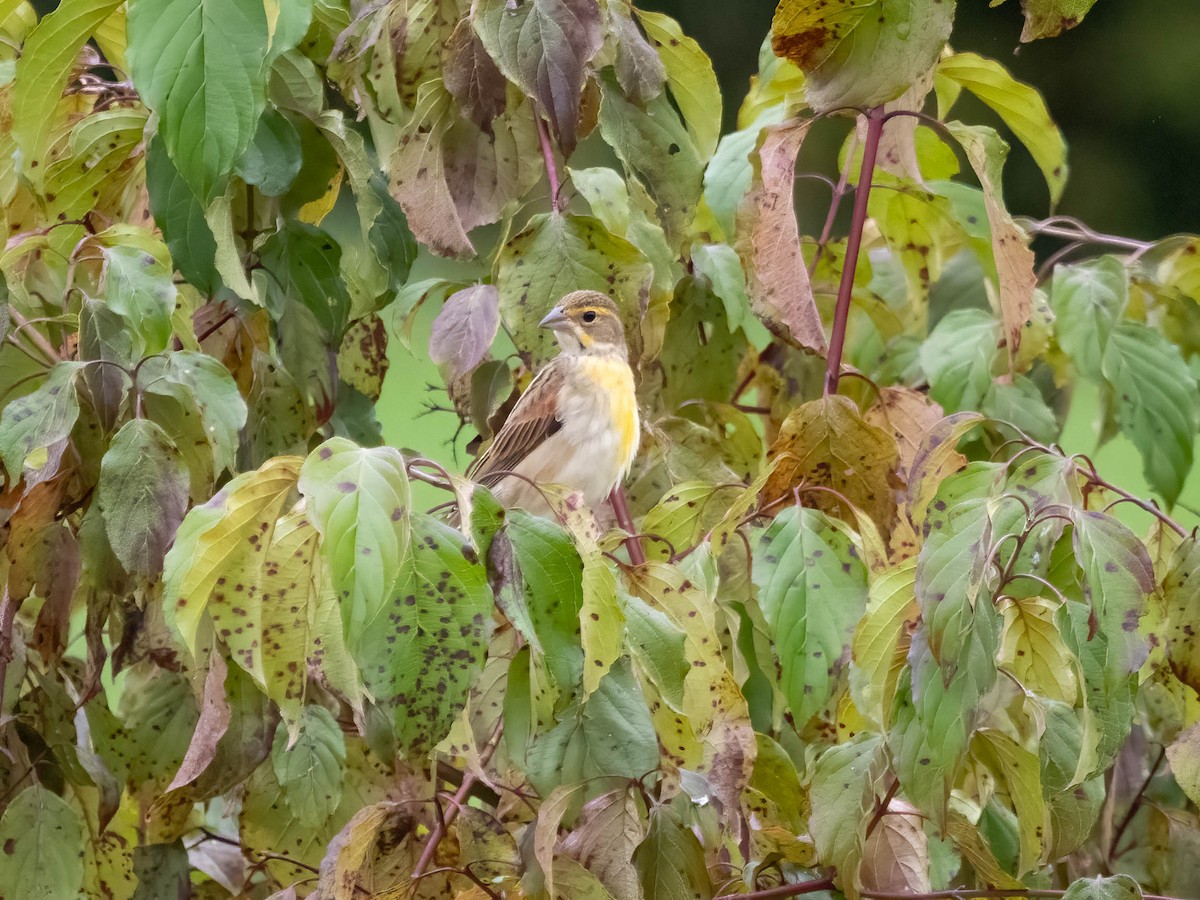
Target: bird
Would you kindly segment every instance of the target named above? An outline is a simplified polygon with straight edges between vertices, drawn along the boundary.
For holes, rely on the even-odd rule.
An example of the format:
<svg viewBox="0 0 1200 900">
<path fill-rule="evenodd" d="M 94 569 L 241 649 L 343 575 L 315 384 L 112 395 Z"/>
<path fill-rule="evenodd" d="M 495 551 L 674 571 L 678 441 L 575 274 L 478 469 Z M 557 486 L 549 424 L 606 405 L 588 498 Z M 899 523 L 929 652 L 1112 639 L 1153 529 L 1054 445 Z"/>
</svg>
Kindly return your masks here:
<svg viewBox="0 0 1200 900">
<path fill-rule="evenodd" d="M 540 485 L 558 484 L 582 495 L 585 504 L 594 511 L 628 475 L 640 443 L 640 420 L 625 334 L 617 305 L 608 297 L 596 291 L 582 290 L 565 295 L 538 324 L 554 332 L 561 351 L 535 375 L 499 431 L 468 468 L 466 477 L 491 489 L 501 504 L 544 516 L 552 513 Z"/>
</svg>

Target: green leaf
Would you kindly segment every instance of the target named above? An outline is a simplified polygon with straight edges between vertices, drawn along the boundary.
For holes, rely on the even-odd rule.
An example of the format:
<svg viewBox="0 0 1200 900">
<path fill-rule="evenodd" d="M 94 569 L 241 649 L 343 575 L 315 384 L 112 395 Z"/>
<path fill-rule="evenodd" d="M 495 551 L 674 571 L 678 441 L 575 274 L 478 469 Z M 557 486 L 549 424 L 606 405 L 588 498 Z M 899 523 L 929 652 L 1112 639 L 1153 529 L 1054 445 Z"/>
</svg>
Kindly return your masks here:
<svg viewBox="0 0 1200 900">
<path fill-rule="evenodd" d="M 304 708 L 297 739 L 289 743 L 286 731 L 281 730 L 276 733 L 272 756 L 272 767 L 287 804 L 297 817 L 317 827 L 328 819 L 341 802 L 346 755 L 345 739 L 340 727 L 332 715 L 323 706 L 309 705 Z"/>
<path fill-rule="evenodd" d="M 491 626 L 493 598 L 486 571 L 470 541 L 459 532 L 427 515 L 412 515 L 412 548 L 399 570 L 391 596 L 365 624 L 351 647 L 363 673 L 364 685 L 390 717 L 399 747 L 408 759 L 418 760 L 444 738 L 464 705 L 476 674 L 482 668 Z"/>
<path fill-rule="evenodd" d="M 139 381 L 145 393 L 148 406 L 152 409 L 152 399 L 154 395 L 172 398 L 188 410 L 194 409 L 198 413 L 204 438 L 211 452 L 212 477 L 217 478 L 224 470 L 234 470 L 239 434 L 247 419 L 247 407 L 231 374 L 220 361 L 204 353 L 184 350 L 171 352 L 164 357 L 148 360 L 142 364 Z"/>
<path fill-rule="evenodd" d="M 309 455 L 300 473 L 298 488 L 309 504 L 309 510 L 323 538 L 322 544 L 352 648 L 395 596 L 394 587 L 400 580 L 411 555 L 410 490 L 403 457 L 394 447 L 360 448 L 343 438 L 331 438 Z"/>
<path fill-rule="evenodd" d="M 1121 319 L 1128 304 L 1129 275 L 1121 260 L 1110 254 L 1075 265 L 1060 265 L 1055 268 L 1050 297 L 1050 302 L 1055 315 L 1055 333 L 1058 344 L 1070 357 L 1081 374 L 1094 380 L 1101 377 L 1102 363 L 1112 330 Z"/>
<path fill-rule="evenodd" d="M 587 65 L 602 46 L 601 10 L 595 0 L 533 0 L 518 6 L 503 0 L 483 0 L 473 9 L 472 18 L 475 29 L 488 53 L 504 75 L 538 103 L 548 119 L 564 155 L 569 157 L 577 144 L 581 96 L 587 72 Z"/>
<path fill-rule="evenodd" d="M 571 705 L 558 718 L 558 723 L 549 731 L 537 735 L 527 751 L 524 768 L 532 784 L 544 795 L 560 784 L 570 784 L 605 775 L 638 779 L 657 768 L 659 758 L 657 737 L 644 696 L 626 657 L 616 662 L 585 701 Z"/>
<path fill-rule="evenodd" d="M 59 459 L 79 415 L 80 410 L 75 380 L 83 364 L 76 362 L 59 362 L 50 370 L 45 380 L 36 390 L 5 405 L 0 420 L 0 457 L 13 481 L 50 467 L 56 472 Z"/>
<path fill-rule="evenodd" d="M 625 622 L 626 638 L 634 665 L 654 685 L 671 708 L 679 712 L 682 708 L 685 678 L 690 668 L 685 651 L 686 633 L 663 612 L 630 593 L 623 592 L 621 597 Z"/>
<path fill-rule="evenodd" d="M 495 283 L 499 290 L 502 321 L 518 348 L 531 352 L 535 364 L 548 360 L 559 352 L 552 335 L 537 325 L 547 312 L 565 295 L 576 290 L 593 289 L 612 297 L 619 307 L 631 347 L 631 358 L 635 358 L 641 296 L 651 278 L 651 266 L 633 244 L 607 231 L 596 218 L 552 213 L 533 216 L 526 227 L 502 247 L 497 260 Z"/>
<path fill-rule="evenodd" d="M 263 4 L 244 0 L 132 0 L 128 15 L 129 57 L 133 81 L 145 103 L 159 115 L 159 133 L 179 173 L 204 204 L 223 192 L 229 175 L 252 142 L 266 101 L 267 55 L 271 40 Z"/>
<path fill-rule="evenodd" d="M 1119 874 L 1110 877 L 1082 878 L 1073 882 L 1063 896 L 1064 900 L 1142 900 L 1142 888 L 1132 876 L 1124 874 Z"/>
<path fill-rule="evenodd" d="M 676 409 L 690 401 L 705 400 L 724 402 L 734 391 L 739 363 L 745 354 L 748 344 L 743 334 L 730 329 L 723 304 L 703 283 L 690 276 L 684 276 L 677 284 L 669 310 L 670 318 L 667 323 L 661 355 L 664 381 L 662 396 L 668 409 Z"/>
<path fill-rule="evenodd" d="M 727 244 L 701 244 L 692 245 L 691 260 L 696 273 L 708 280 L 711 290 L 724 304 L 728 326 L 731 330 L 740 327 L 750 307 L 746 286 L 746 277 L 739 257 L 734 249 Z"/>
<path fill-rule="evenodd" d="M 973 53 L 957 53 L 939 60 L 937 74 L 948 78 L 970 91 L 999 115 L 1016 136 L 1027 148 L 1043 173 L 1050 191 L 1051 206 L 1055 206 L 1061 198 L 1067 177 L 1066 144 L 1061 132 L 1050 117 L 1044 100 L 1037 90 L 1014 79 L 1000 63 Z"/>
<path fill-rule="evenodd" d="M 161 570 L 164 557 L 187 510 L 189 495 L 189 477 L 182 455 L 164 431 L 157 425 L 145 419 L 133 419 L 120 429 L 101 461 L 98 499 L 112 550 L 126 570 L 153 576 Z"/>
<path fill-rule="evenodd" d="M 156 135 L 149 143 L 146 162 L 146 182 L 150 208 L 156 224 L 161 228 L 175 265 L 187 281 L 202 291 L 211 294 L 215 293 L 222 283 L 215 265 L 216 241 L 205 217 L 204 206 L 169 157 L 161 135 Z"/>
<path fill-rule="evenodd" d="M 275 277 L 267 280 L 267 302 L 269 307 L 274 297 L 277 310 L 282 311 L 285 297 L 298 300 L 315 315 L 328 341 L 333 345 L 340 343 L 350 309 L 350 298 L 340 271 L 342 249 L 328 233 L 313 225 L 290 219 L 261 246 L 260 255 L 262 265 Z"/>
<path fill-rule="evenodd" d="M 258 188 L 259 192 L 268 197 L 276 197 L 285 194 L 301 170 L 303 160 L 299 133 L 287 117 L 275 110 L 268 108 L 259 120 L 255 136 L 236 166 L 236 172 L 243 181 Z"/>
<path fill-rule="evenodd" d="M 648 834 L 635 853 L 634 861 L 639 873 L 643 895 L 658 900 L 711 900 L 715 892 L 709 878 L 703 847 L 692 830 L 686 827 L 673 807 L 664 804 L 651 811 Z"/>
<path fill-rule="evenodd" d="M 667 83 L 674 101 L 681 113 L 701 158 L 706 160 L 712 155 L 721 132 L 722 110 L 722 98 L 715 72 L 711 61 L 697 42 L 683 33 L 678 23 L 667 15 L 638 9 L 634 10 L 651 44 L 656 48 L 666 72 Z"/>
<path fill-rule="evenodd" d="M 75 0 L 59 5 L 42 19 L 26 41 L 17 61 L 12 90 L 12 136 L 22 156 L 21 174 L 36 187 L 40 186 L 50 161 L 49 152 L 60 117 L 56 113 L 70 71 L 84 42 L 120 4 L 120 0 Z"/>
<path fill-rule="evenodd" d="M 874 107 L 900 96 L 935 63 L 951 32 L 955 2 L 924 3 L 917 0 L 850 0 L 844 3 L 820 5 L 803 0 L 784 0 L 778 5 L 771 27 L 774 53 L 792 61 L 806 73 L 805 91 L 809 104 L 817 113 L 845 106 Z"/>
<path fill-rule="evenodd" d="M 137 880 L 137 886 L 132 900 L 152 900 L 157 897 L 176 896 L 190 885 L 190 862 L 182 840 L 171 843 L 144 844 L 133 848 L 133 872 Z"/>
<path fill-rule="evenodd" d="M 701 194 L 704 160 L 665 94 L 649 102 L 643 109 L 628 100 L 611 75 L 601 80 L 602 98 L 599 123 L 604 140 L 613 148 L 628 170 L 641 179 L 656 203 L 658 215 L 668 238 L 674 245 L 680 243 L 694 215 L 696 204 Z"/>
<path fill-rule="evenodd" d="M 131 783 L 161 782 L 161 788 L 165 789 L 178 769 L 192 740 L 199 717 L 196 701 L 186 677 L 182 674 L 161 669 L 144 661 L 129 672 L 125 678 L 119 712 L 124 729 L 128 755 L 121 761 L 128 764 L 128 778 Z"/>
<path fill-rule="evenodd" d="M 1072 510 L 1074 553 L 1083 574 L 1082 584 L 1084 597 L 1090 602 L 1102 633 L 1107 637 L 1110 644 L 1109 664 L 1117 674 L 1135 673 L 1145 660 L 1148 652 L 1147 639 L 1138 633 L 1138 622 L 1145 609 L 1145 598 L 1156 586 L 1153 565 L 1145 548 L 1133 533 L 1116 519 L 1102 512 Z"/>
<path fill-rule="evenodd" d="M 871 794 L 864 783 L 869 777 L 871 764 L 880 744 L 878 736 L 861 735 L 852 741 L 829 748 L 817 760 L 813 769 L 810 787 L 811 817 L 809 827 L 821 861 L 827 865 L 835 865 L 842 871 L 853 871 L 860 852 L 858 845 L 860 823 L 868 811 L 866 800 Z"/>
<path fill-rule="evenodd" d="M 1195 435 L 1200 429 L 1200 395 L 1196 379 L 1175 346 L 1147 325 L 1126 320 L 1114 327 L 1104 354 L 1101 371 L 1116 395 L 1116 419 L 1121 429 L 1141 452 L 1146 480 L 1171 506 L 1175 502 L 1192 467 Z"/>
<path fill-rule="evenodd" d="M 854 629 L 867 608 L 866 570 L 845 527 L 816 510 L 790 507 L 780 514 L 762 536 L 754 552 L 753 580 L 759 592 L 758 600 L 771 633 L 774 650 L 780 666 L 780 685 L 799 728 L 828 702 L 848 655 Z"/>
<path fill-rule="evenodd" d="M 881 726 L 890 721 L 890 714 L 900 673 L 905 661 L 908 641 L 904 631 L 907 623 L 915 623 L 919 613 L 914 591 L 916 559 L 911 557 L 895 568 L 882 573 L 871 580 L 868 604 L 863 617 L 855 630 L 853 640 L 853 667 L 864 674 L 865 678 L 855 695 L 855 704 L 863 714 L 873 717 Z M 856 688 L 856 681 L 852 679 L 852 688 Z"/>
<path fill-rule="evenodd" d="M 109 308 L 124 317 L 133 333 L 138 337 L 137 358 L 154 355 L 166 349 L 172 333 L 171 317 L 175 311 L 177 291 L 172 281 L 173 270 L 165 247 L 157 241 L 144 242 L 142 235 L 137 235 L 137 244 L 120 244 L 104 248 L 103 298 Z"/>
<path fill-rule="evenodd" d="M 951 311 L 939 322 L 920 349 L 921 364 L 929 380 L 931 398 L 948 411 L 977 409 L 992 383 L 992 370 L 997 357 L 998 331 L 996 320 L 987 312 L 976 308 Z"/>
<path fill-rule="evenodd" d="M 1017 821 L 1019 837 L 1019 849 L 1018 876 L 1030 872 L 1037 864 L 1042 854 L 1047 812 L 1043 796 L 1037 754 L 1023 747 L 1007 734 L 991 728 L 985 728 L 977 732 L 972 741 L 972 751 L 993 773 L 1006 792 Z"/>
<path fill-rule="evenodd" d="M 1035 382 L 1025 375 L 1016 375 L 1011 383 L 998 382 L 990 385 L 980 404 L 980 412 L 987 417 L 1013 425 L 1035 440 L 1050 444 L 1061 434 L 1058 420 Z"/>
<path fill-rule="evenodd" d="M 79 813 L 63 799 L 36 783 L 25 788 L 10 801 L 0 821 L 0 880 L 7 890 L 19 890 L 22 897 L 66 898 L 78 896 L 83 882 L 83 859 L 84 823 Z"/>
</svg>

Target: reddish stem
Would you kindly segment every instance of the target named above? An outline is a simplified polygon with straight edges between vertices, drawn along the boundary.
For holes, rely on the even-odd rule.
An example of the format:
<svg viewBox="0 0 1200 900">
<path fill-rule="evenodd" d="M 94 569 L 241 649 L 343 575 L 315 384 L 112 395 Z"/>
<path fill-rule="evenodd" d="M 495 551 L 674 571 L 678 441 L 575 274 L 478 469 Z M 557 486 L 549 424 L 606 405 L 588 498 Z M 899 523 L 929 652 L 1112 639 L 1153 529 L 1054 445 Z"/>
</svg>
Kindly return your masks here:
<svg viewBox="0 0 1200 900">
<path fill-rule="evenodd" d="M 436 853 L 437 848 L 461 808 L 466 802 L 477 779 L 475 773 L 465 773 L 461 784 L 452 798 L 451 805 L 432 830 L 413 871 L 412 881 L 417 881 L 426 872 Z M 502 731 L 502 723 L 498 722 L 487 744 L 480 752 L 480 766 L 486 766 L 498 746 Z"/>
<path fill-rule="evenodd" d="M 641 565 L 645 563 L 646 559 L 639 536 L 628 507 L 623 487 L 619 485 L 610 494 L 609 501 L 619 525 L 631 536 L 626 542 L 630 560 L 633 565 Z"/>
<path fill-rule="evenodd" d="M 849 310 L 856 270 L 867 213 L 867 206 L 877 154 L 884 123 L 884 111 L 882 107 L 876 107 L 866 111 L 867 127 L 863 157 L 858 186 L 855 195 L 851 221 L 830 342 L 824 390 L 825 395 L 837 394 Z"/>
<path fill-rule="evenodd" d="M 550 187 L 553 210 L 557 213 L 562 211 L 560 200 L 560 183 L 553 151 L 547 127 L 540 115 L 535 108 L 535 117 L 540 145 L 547 172 Z"/>
</svg>

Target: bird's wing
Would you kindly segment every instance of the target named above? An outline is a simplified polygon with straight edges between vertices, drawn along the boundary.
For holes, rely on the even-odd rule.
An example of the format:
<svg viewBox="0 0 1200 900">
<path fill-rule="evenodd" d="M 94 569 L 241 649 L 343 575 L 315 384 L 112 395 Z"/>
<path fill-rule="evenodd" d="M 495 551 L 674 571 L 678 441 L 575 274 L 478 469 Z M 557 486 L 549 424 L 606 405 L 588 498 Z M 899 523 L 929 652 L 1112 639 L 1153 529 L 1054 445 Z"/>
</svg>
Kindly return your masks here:
<svg viewBox="0 0 1200 900">
<path fill-rule="evenodd" d="M 561 429 L 561 422 L 558 418 L 558 399 L 565 378 L 562 364 L 556 359 L 543 368 L 534 378 L 495 437 L 467 470 L 467 477 L 483 485 L 494 485 L 514 469 L 548 438 Z"/>
</svg>

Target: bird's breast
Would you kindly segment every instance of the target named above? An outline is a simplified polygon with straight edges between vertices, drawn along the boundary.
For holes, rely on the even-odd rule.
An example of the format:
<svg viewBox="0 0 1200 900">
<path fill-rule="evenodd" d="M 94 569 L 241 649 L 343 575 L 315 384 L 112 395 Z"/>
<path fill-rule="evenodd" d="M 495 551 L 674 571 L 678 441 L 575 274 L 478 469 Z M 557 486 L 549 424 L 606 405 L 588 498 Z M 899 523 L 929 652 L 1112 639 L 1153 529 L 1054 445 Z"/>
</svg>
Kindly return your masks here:
<svg viewBox="0 0 1200 900">
<path fill-rule="evenodd" d="M 619 358 L 581 356 L 576 360 L 560 398 L 560 417 L 563 437 L 578 449 L 578 462 L 589 470 L 577 474 L 587 478 L 596 493 L 607 492 L 628 472 L 638 449 L 640 426 L 633 377 L 629 365 Z"/>
</svg>

